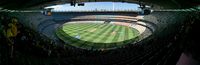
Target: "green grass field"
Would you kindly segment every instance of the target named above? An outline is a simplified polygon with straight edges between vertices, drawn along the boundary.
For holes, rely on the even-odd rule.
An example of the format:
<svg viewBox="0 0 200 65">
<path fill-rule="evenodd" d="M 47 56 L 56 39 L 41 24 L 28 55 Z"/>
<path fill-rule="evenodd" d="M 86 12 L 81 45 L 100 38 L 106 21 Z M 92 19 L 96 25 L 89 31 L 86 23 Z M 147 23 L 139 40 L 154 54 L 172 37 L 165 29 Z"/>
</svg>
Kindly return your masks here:
<svg viewBox="0 0 200 65">
<path fill-rule="evenodd" d="M 113 48 L 120 47 L 124 45 L 129 43 L 130 42 L 134 41 L 134 40 L 139 34 L 139 33 L 136 29 L 125 26 L 111 24 L 95 23 L 67 23 L 69 24 L 65 24 L 61 27 L 57 29 L 56 33 L 59 38 L 64 41 L 68 43 L 67 44 L 80 48 L 89 49 L 100 49 Z"/>
</svg>

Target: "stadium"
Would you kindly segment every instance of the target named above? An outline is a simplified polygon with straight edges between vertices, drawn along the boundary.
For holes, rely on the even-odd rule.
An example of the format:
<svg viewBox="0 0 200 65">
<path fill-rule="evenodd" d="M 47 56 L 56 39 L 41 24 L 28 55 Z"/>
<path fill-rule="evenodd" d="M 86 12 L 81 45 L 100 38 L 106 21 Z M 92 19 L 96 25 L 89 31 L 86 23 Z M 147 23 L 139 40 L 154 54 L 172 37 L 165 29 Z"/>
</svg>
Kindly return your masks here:
<svg viewBox="0 0 200 65">
<path fill-rule="evenodd" d="M 4 0 L 1 2 L 0 0 L 0 35 L 0 52 L 0 64 L 5 65 L 11 65 L 9 64 L 18 65 L 85 65 L 198 65 L 200 57 L 199 51 L 197 50 L 199 45 L 197 39 L 195 38 L 198 34 L 197 30 L 200 19 L 199 13 L 200 7 L 199 2 L 194 0 L 190 2 L 177 0 L 178 1 L 169 1 L 165 0 L 162 2 L 154 0 L 149 1 L 145 0 L 121 0 L 117 1 L 113 0 L 54 0 L 49 1 L 45 0 L 35 0 L 27 1 L 21 0 L 17 1 L 11 0 L 8 1 Z M 136 10 L 132 9 L 125 9 L 126 6 L 120 4 L 128 4 L 133 8 L 132 4 L 136 4 Z M 94 9 L 89 11 L 89 7 L 84 10 L 80 10 L 85 6 L 89 6 Z M 93 5 L 88 5 L 92 3 L 96 4 L 99 8 L 97 8 Z M 26 4 L 16 4 L 13 2 L 20 2 Z M 100 8 L 102 5 L 106 6 L 104 10 Z M 106 8 L 111 6 L 111 10 Z M 101 5 L 97 5 L 99 1 Z M 167 2 L 171 4 L 163 4 Z M 117 9 L 117 6 L 122 7 Z M 63 5 L 70 5 L 68 6 L 61 6 Z M 62 10 L 56 10 L 56 8 L 60 9 Z M 11 5 L 5 4 L 10 3 Z"/>
<path fill-rule="evenodd" d="M 154 31 L 150 31 L 146 25 L 145 23 L 141 22 L 133 21 L 130 19 L 128 18 L 133 18 L 134 20 L 134 17 L 122 16 L 104 15 L 85 15 L 87 16 L 82 16 L 73 18 L 69 21 L 71 22 L 64 23 L 60 28 L 59 27 L 56 33 L 59 38 L 66 42 L 72 42 L 73 40 L 70 41 L 66 39 L 69 39 L 64 37 L 71 37 L 74 39 L 73 37 L 75 37 L 76 38 L 78 36 L 80 37 L 76 39 L 80 39 L 80 43 L 78 42 L 76 43 L 78 44 L 72 44 L 72 46 L 80 46 L 81 43 L 84 44 L 84 42 L 88 44 L 84 45 L 89 48 L 86 49 L 91 49 L 93 46 L 94 50 L 96 48 L 100 50 L 101 49 L 112 48 L 112 46 L 115 47 L 120 47 L 130 42 L 131 44 L 136 38 L 140 38 L 137 36 L 141 35 L 145 35 L 146 34 L 147 36 L 151 34 Z M 90 27 L 88 27 L 85 28 L 83 27 L 88 26 Z M 68 36 L 64 35 L 67 34 L 68 34 Z M 126 20 L 126 18 L 128 19 L 130 20 Z M 84 19 L 87 18 L 86 20 Z M 83 37 L 86 36 L 88 37 Z M 103 43 L 105 44 L 100 44 Z M 93 17 L 95 16 L 95 18 Z M 88 25 L 92 25 L 90 26 Z M 146 29 L 147 27 L 147 31 Z M 97 17 L 99 18 L 96 18 Z M 110 21 L 107 21 L 108 20 Z M 118 21 L 120 22 L 117 22 Z M 71 32 L 68 32 L 69 31 Z M 99 36 L 100 35 L 102 36 Z"/>
</svg>

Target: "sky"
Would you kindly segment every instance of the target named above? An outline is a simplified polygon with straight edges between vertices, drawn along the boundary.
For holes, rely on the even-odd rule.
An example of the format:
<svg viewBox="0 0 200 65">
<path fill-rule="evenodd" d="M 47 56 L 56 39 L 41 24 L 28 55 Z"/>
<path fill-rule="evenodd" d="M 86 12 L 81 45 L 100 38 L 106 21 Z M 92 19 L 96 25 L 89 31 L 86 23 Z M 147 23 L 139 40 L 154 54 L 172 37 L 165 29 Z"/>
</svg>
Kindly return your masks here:
<svg viewBox="0 0 200 65">
<path fill-rule="evenodd" d="M 54 8 L 53 11 L 86 11 L 91 10 L 89 11 L 94 10 L 99 10 L 97 11 L 102 10 L 107 10 L 111 11 L 115 10 L 113 11 L 120 10 L 138 10 L 139 5 L 137 4 L 129 3 L 115 2 L 85 2 L 85 6 L 77 6 L 77 4 L 74 8 L 74 6 L 70 6 L 70 4 L 55 5 L 53 6 L 45 7 L 48 8 Z"/>
</svg>

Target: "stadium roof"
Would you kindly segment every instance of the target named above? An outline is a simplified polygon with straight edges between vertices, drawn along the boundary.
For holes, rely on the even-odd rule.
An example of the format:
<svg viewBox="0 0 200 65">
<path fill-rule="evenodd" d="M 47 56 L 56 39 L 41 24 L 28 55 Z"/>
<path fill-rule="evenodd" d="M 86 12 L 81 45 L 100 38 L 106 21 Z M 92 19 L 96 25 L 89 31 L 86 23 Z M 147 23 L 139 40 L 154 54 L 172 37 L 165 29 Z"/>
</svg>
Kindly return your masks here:
<svg viewBox="0 0 200 65">
<path fill-rule="evenodd" d="M 136 3 L 141 3 L 154 6 L 154 8 L 158 9 L 159 8 L 165 8 L 163 9 L 172 8 L 174 9 L 179 8 L 189 8 L 194 7 L 200 5 L 200 1 L 198 0 L 0 0 L 0 8 L 11 9 L 39 9 L 43 8 L 47 6 L 59 4 L 69 3 L 73 1 L 78 2 L 121 2 Z"/>
</svg>

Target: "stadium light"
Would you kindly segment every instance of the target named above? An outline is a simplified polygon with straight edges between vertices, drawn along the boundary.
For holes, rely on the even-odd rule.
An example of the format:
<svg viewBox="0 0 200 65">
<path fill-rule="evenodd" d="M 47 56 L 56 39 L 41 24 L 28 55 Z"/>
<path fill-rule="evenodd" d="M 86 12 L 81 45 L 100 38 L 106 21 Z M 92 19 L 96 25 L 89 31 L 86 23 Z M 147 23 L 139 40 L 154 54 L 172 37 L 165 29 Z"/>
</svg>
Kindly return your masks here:
<svg viewBox="0 0 200 65">
<path fill-rule="evenodd" d="M 84 6 L 84 3 L 78 3 L 78 6 Z"/>
<path fill-rule="evenodd" d="M 70 6 L 74 6 L 75 8 L 76 2 L 75 0 L 71 0 L 70 5 Z"/>
</svg>

